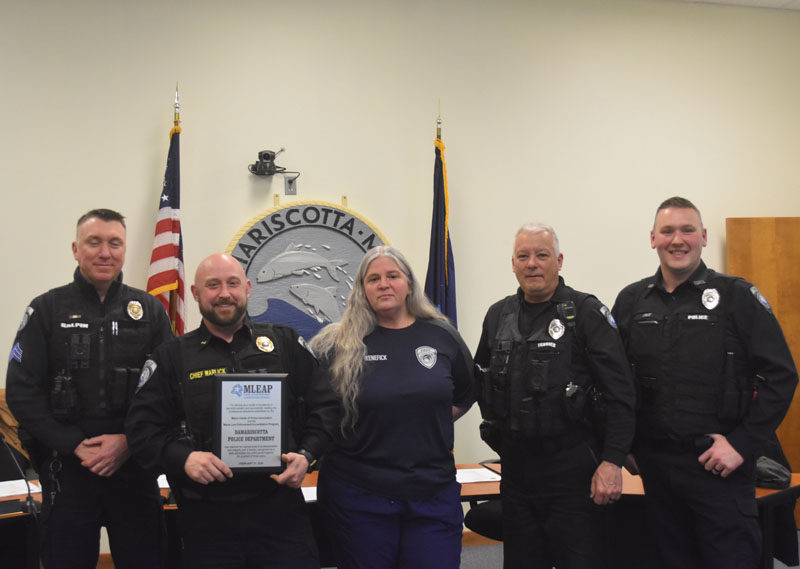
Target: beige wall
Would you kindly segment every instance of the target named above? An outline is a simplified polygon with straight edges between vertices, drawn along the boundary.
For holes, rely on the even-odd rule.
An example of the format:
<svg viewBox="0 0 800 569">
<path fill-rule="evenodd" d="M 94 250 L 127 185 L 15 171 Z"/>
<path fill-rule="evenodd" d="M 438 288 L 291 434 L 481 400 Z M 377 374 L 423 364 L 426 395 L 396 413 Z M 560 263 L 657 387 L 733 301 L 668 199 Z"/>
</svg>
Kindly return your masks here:
<svg viewBox="0 0 800 569">
<path fill-rule="evenodd" d="M 649 250 L 648 233 L 656 203 L 673 194 L 686 195 L 702 209 L 710 238 L 705 260 L 722 270 L 726 216 L 800 216 L 800 13 L 641 0 L 353 1 L 140 1 L 131 4 L 105 0 L 6 2 L 0 29 L 0 178 L 5 198 L 0 229 L 5 264 L 0 345 L 9 346 L 29 298 L 69 279 L 74 266 L 69 248 L 77 216 L 91 207 L 118 208 L 130 218 L 126 281 L 144 286 L 156 207 L 167 152 L 174 84 L 179 80 L 182 100 L 182 220 L 189 273 L 206 254 L 223 249 L 247 220 L 272 206 L 274 193 L 283 194 L 283 180 L 256 178 L 246 170 L 259 150 L 287 147 L 277 163 L 301 171 L 298 199 L 337 201 L 347 193 L 350 206 L 378 226 L 389 240 L 408 254 L 417 273 L 424 276 L 427 261 L 435 117 L 440 100 L 451 197 L 451 227 L 457 267 L 460 330 L 474 350 L 487 305 L 516 289 L 509 262 L 513 231 L 523 222 L 537 219 L 554 225 L 561 237 L 565 279 L 577 288 L 593 292 L 610 305 L 620 287 L 655 270 L 657 257 Z M 478 412 L 474 410 L 458 423 L 456 459 L 470 462 L 492 454 L 477 438 Z M 189 324 L 199 322 L 193 305 Z"/>
</svg>

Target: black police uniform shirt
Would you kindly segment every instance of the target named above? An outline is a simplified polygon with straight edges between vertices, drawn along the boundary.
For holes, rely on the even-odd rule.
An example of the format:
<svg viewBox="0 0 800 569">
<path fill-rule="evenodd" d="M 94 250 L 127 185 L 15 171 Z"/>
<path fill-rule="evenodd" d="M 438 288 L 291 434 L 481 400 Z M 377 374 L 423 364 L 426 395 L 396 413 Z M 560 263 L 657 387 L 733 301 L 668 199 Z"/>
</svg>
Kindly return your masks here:
<svg viewBox="0 0 800 569">
<path fill-rule="evenodd" d="M 7 379 L 7 397 L 9 406 L 24 431 L 47 449 L 54 449 L 63 455 L 70 455 L 83 439 L 103 434 L 118 434 L 123 432 L 124 418 L 138 380 L 141 366 L 156 346 L 173 337 L 167 315 L 163 306 L 154 296 L 121 283 L 121 276 L 111 284 L 102 303 L 99 299 L 96 289 L 76 268 L 73 282 L 50 291 L 34 299 L 26 310 L 15 339 L 9 360 Z M 55 378 L 60 375 L 70 375 L 77 391 L 69 416 L 61 411 L 55 417 L 51 397 Z"/>
<path fill-rule="evenodd" d="M 401 329 L 378 327 L 363 339 L 367 349 L 365 372 L 360 381 L 360 390 L 357 400 L 358 418 L 355 426 L 344 435 L 340 431 L 335 443 L 323 461 L 322 473 L 361 489 L 390 499 L 407 500 L 428 500 L 455 480 L 455 466 L 452 451 L 454 443 L 454 428 L 452 407 L 469 408 L 473 401 L 472 361 L 468 348 L 453 327 L 439 320 L 417 319 L 412 325 Z"/>
<path fill-rule="evenodd" d="M 249 372 L 288 373 L 284 395 L 288 398 L 289 421 L 296 421 L 297 400 L 302 397 L 305 402 L 305 419 L 302 425 L 289 424 L 288 451 L 304 449 L 318 459 L 327 448 L 340 417 L 338 403 L 325 374 L 301 337 L 292 329 L 286 326 L 258 323 L 246 318 L 244 324 L 235 334 L 230 343 L 212 334 L 203 322 L 198 329 L 157 348 L 149 365 L 149 371 L 143 374 L 126 422 L 128 441 L 135 457 L 146 468 L 166 473 L 171 487 L 189 498 L 238 499 L 274 491 L 278 485 L 265 474 L 238 473 L 224 483 L 197 484 L 185 474 L 184 465 L 190 453 L 196 450 L 211 452 L 214 374 Z M 180 425 L 186 423 L 187 438 Z"/>
<path fill-rule="evenodd" d="M 600 459 L 621 466 L 630 448 L 635 426 L 635 390 L 632 376 L 616 326 L 608 310 L 596 297 L 578 292 L 565 285 L 563 278 L 559 277 L 559 282 L 551 298 L 543 303 L 526 303 L 522 290 L 492 305 L 485 316 L 482 332 L 474 362 L 485 370 L 490 370 L 493 350 L 497 347 L 497 335 L 509 302 L 513 308 L 522 342 L 534 337 L 547 336 L 546 341 L 532 342 L 537 346 L 548 344 L 537 351 L 534 357 L 543 367 L 549 359 L 567 358 L 567 377 L 548 377 L 544 382 L 566 386 L 571 381 L 586 390 L 593 385 L 602 393 L 605 412 L 601 427 L 602 449 Z M 587 400 L 581 412 L 566 420 L 573 434 L 591 426 L 589 404 Z M 575 303 L 574 332 L 569 328 L 557 305 L 569 302 Z M 509 425 L 512 412 L 509 400 L 503 402 L 509 416 L 504 420 L 493 420 L 505 434 L 511 432 Z M 485 418 L 492 418 L 483 391 L 479 388 L 478 397 Z M 526 385 L 513 387 L 525 391 L 524 397 L 533 397 L 528 388 L 533 378 L 529 376 L 523 380 Z M 567 406 L 567 389 L 560 390 L 563 395 L 558 407 L 565 410 Z M 486 372 L 483 383 L 493 381 Z M 563 361 L 556 366 L 563 370 Z"/>
<path fill-rule="evenodd" d="M 697 270 L 671 293 L 665 291 L 660 267 L 655 275 L 629 285 L 619 293 L 612 311 L 617 321 L 631 361 L 635 366 L 643 399 L 649 388 L 659 386 L 652 401 L 642 401 L 648 411 L 637 426 L 637 438 L 663 438 L 678 439 L 720 432 L 743 457 L 751 456 L 772 435 L 787 411 L 798 379 L 795 365 L 779 324 L 765 299 L 753 285 L 742 279 L 715 272 L 701 263 Z M 736 409 L 730 409 L 731 395 L 735 395 L 741 410 L 737 417 Z M 730 380 L 736 381 L 743 393 L 730 394 Z"/>
</svg>

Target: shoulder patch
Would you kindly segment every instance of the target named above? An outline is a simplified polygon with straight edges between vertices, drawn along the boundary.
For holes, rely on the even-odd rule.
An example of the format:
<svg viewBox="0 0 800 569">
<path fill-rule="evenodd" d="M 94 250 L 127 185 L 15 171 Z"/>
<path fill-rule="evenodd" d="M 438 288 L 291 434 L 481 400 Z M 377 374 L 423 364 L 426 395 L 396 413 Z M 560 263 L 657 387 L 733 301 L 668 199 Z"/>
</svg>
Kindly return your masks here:
<svg viewBox="0 0 800 569">
<path fill-rule="evenodd" d="M 34 309 L 29 305 L 25 310 L 18 328 L 18 332 L 22 331 L 26 326 L 30 318 L 34 311 Z"/>
<path fill-rule="evenodd" d="M 298 343 L 314 357 L 316 358 L 316 356 L 314 352 L 306 341 L 302 336 L 298 336 Z"/>
<path fill-rule="evenodd" d="M 599 308 L 600 313 L 604 316 L 607 321 L 612 328 L 617 329 L 617 325 L 615 320 L 611 312 L 605 305 L 601 304 Z"/>
<path fill-rule="evenodd" d="M 12 359 L 21 363 L 23 351 L 19 343 L 17 341 L 12 348 L 9 357 L 9 363 Z"/>
<path fill-rule="evenodd" d="M 143 364 L 138 384 L 137 385 L 136 392 L 138 392 L 149 380 L 151 378 L 157 367 L 156 361 L 149 359 Z"/>
<path fill-rule="evenodd" d="M 756 299 L 768 312 L 772 313 L 771 307 L 766 299 L 760 292 L 757 287 L 753 285 L 749 289 L 751 293 Z"/>
</svg>

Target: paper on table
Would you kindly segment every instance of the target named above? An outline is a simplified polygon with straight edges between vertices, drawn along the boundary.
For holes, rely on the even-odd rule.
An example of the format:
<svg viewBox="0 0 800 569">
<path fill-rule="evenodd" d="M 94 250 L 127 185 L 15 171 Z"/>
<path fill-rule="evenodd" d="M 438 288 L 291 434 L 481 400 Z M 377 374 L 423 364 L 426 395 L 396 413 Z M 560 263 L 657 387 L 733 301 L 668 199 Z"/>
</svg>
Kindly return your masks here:
<svg viewBox="0 0 800 569">
<path fill-rule="evenodd" d="M 17 480 L 12 480 L 0 482 L 0 497 L 6 497 L 24 494 L 25 496 L 28 491 L 26 483 L 22 478 Z M 37 483 L 29 482 L 31 491 L 31 493 L 41 493 L 41 488 Z"/>
<path fill-rule="evenodd" d="M 500 481 L 502 476 L 486 468 L 467 468 L 457 470 L 456 478 L 459 483 L 490 482 Z"/>
</svg>

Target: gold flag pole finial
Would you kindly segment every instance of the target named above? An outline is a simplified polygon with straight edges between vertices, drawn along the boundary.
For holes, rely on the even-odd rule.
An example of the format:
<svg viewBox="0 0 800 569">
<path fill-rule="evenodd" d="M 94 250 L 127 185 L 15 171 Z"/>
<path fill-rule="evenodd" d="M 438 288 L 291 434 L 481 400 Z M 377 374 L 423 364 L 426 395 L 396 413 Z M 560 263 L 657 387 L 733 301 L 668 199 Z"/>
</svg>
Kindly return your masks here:
<svg viewBox="0 0 800 569">
<path fill-rule="evenodd" d="M 179 126 L 181 121 L 180 120 L 180 110 L 179 95 L 178 84 L 176 81 L 176 86 L 174 104 L 174 126 Z"/>
<path fill-rule="evenodd" d="M 441 140 L 441 129 L 442 123 L 440 106 L 440 102 L 439 100 L 439 105 L 437 121 L 436 136 L 437 140 Z"/>
</svg>

